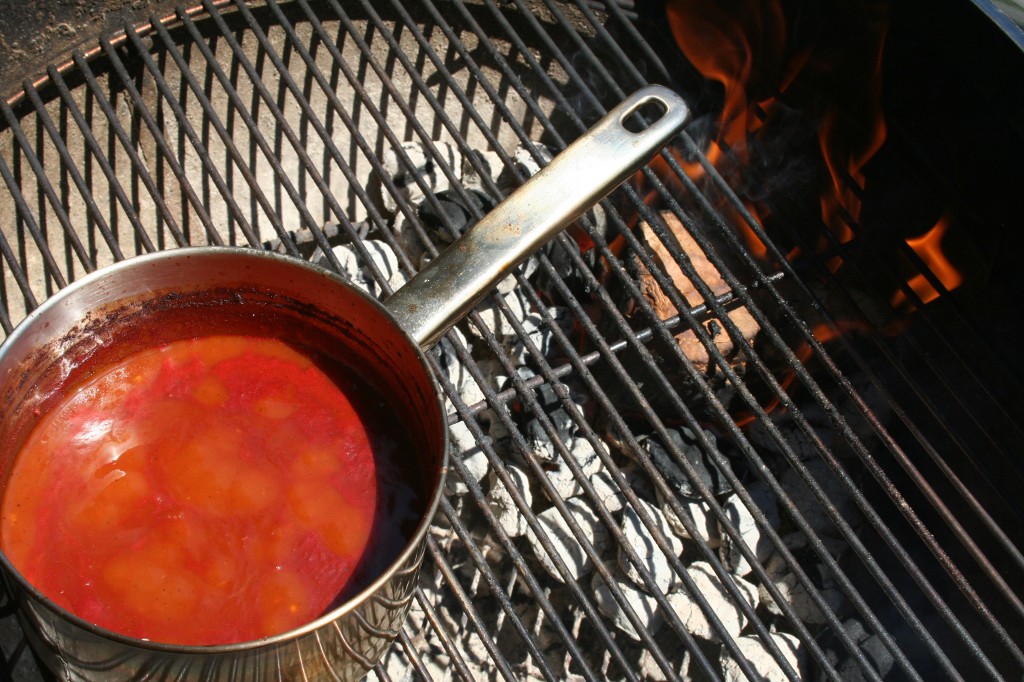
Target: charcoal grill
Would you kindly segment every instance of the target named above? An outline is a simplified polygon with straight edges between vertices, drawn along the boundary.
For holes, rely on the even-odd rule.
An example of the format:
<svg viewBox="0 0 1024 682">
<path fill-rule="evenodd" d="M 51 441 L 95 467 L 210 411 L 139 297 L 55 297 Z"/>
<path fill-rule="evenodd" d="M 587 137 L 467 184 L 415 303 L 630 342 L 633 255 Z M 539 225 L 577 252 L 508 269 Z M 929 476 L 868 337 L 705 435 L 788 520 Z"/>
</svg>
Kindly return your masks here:
<svg viewBox="0 0 1024 682">
<path fill-rule="evenodd" d="M 773 168 L 755 164 L 736 177 L 712 158 L 700 119 L 669 150 L 537 258 L 441 344 L 435 369 L 451 403 L 453 482 L 431 534 L 411 617 L 387 657 L 370 673 L 380 679 L 502 678 L 669 679 L 686 678 L 855 679 L 1020 678 L 1024 630 L 1020 428 L 1019 284 L 1006 272 L 1019 220 L 1008 197 L 1024 145 L 1019 87 L 1024 39 L 968 2 L 929 5 L 929 31 L 907 29 L 920 19 L 909 7 L 889 10 L 887 48 L 904 59 L 886 72 L 889 137 L 865 178 L 840 178 L 865 208 L 859 216 L 846 211 L 842 236 L 825 224 L 805 183 L 751 199 L 751 189 L 773 185 Z M 1 106 L 1 326 L 6 334 L 46 297 L 83 274 L 136 253 L 201 244 L 235 244 L 274 249 L 344 272 L 336 246 L 347 245 L 383 297 L 392 290 L 393 273 L 373 258 L 368 237 L 388 244 L 406 276 L 458 230 L 451 204 L 470 222 L 626 94 L 651 81 L 676 86 L 711 120 L 723 107 L 722 94 L 683 57 L 667 32 L 661 3 L 563 2 L 226 2 L 207 2 L 154 15 L 83 43 L 24 80 Z M 907 242 L 947 209 L 957 215 L 954 252 L 965 283 L 956 289 Z M 13 679 L 46 679 L 9 609 L 3 620 L 5 674 Z M 943 31 L 952 26 L 991 47 L 994 73 L 944 61 Z M 703 280 L 665 215 L 671 213 L 720 275 L 724 290 Z M 692 283 L 700 301 L 687 299 L 655 255 L 657 245 Z M 641 277 L 653 279 L 677 313 L 661 316 L 641 293 Z M 673 337 L 688 329 L 704 350 L 706 366 L 687 355 Z M 674 577 L 664 586 L 644 558 L 660 552 Z M 746 310 L 760 330 L 752 341 L 729 314 Z M 573 445 L 597 452 L 600 473 L 582 468 Z M 967 141 L 984 136 L 980 149 L 950 141 L 950 120 Z M 635 546 L 625 516 L 631 514 L 644 539 Z M 686 427 L 691 443 L 674 443 L 668 431 Z M 574 484 L 567 500 L 555 485 L 556 474 Z M 510 531 L 500 516 L 508 512 L 526 532 Z M 910 79 L 930 59 L 939 73 Z M 928 113 L 906 104 L 924 99 L 940 110 Z M 746 152 L 717 146 L 728 161 Z M 652 438 L 668 459 L 652 457 Z M 545 437 L 550 457 L 536 454 Z"/>
</svg>

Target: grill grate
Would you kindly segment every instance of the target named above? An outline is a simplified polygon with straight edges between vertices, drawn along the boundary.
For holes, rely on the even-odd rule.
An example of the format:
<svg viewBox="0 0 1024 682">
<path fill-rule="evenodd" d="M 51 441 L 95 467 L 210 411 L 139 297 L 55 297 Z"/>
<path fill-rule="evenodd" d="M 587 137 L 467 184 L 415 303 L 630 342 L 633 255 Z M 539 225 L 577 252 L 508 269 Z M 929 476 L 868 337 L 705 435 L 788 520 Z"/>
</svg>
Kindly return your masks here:
<svg viewBox="0 0 1024 682">
<path fill-rule="evenodd" d="M 972 315 L 954 306 L 954 322 L 967 340 L 953 339 L 902 276 L 898 282 L 916 310 L 913 329 L 897 345 L 882 331 L 898 320 L 883 292 L 867 303 L 826 265 L 838 255 L 855 270 L 860 224 L 848 215 L 853 241 L 839 240 L 813 220 L 830 244 L 823 251 L 787 220 L 771 235 L 691 134 L 648 168 L 581 223 L 594 248 L 585 251 L 567 234 L 515 275 L 515 295 L 549 337 L 543 350 L 508 295 L 494 295 L 434 354 L 435 370 L 452 406 L 448 423 L 468 433 L 466 451 L 453 453 L 453 485 L 431 533 L 412 615 L 391 653 L 374 672 L 379 679 L 459 677 L 630 679 L 763 675 L 767 665 L 781 678 L 907 678 L 1016 676 L 1024 665 L 1019 587 L 1024 576 L 1014 492 L 1022 474 L 1014 446 L 1024 434 L 985 373 L 972 367 Z M 334 244 L 347 242 L 384 294 L 392 292 L 390 274 L 371 255 L 367 234 L 388 244 L 405 276 L 417 270 L 410 237 L 430 256 L 442 245 L 424 226 L 422 209 L 445 216 L 443 200 L 423 176 L 412 175 L 424 205 L 408 200 L 410 189 L 386 167 L 389 153 L 405 168 L 417 165 L 402 142 L 416 141 L 472 220 L 483 214 L 462 182 L 471 173 L 493 201 L 524 179 L 526 161 L 545 162 L 539 142 L 560 150 L 612 104 L 649 81 L 674 82 L 676 63 L 650 33 L 644 14 L 628 3 L 486 2 L 212 2 L 129 28 L 56 66 L 1 106 L 0 175 L 4 181 L 0 324 L 7 333 L 43 299 L 88 271 L 136 253 L 197 244 L 244 244 L 306 258 L 303 239 L 316 246 L 325 267 L 343 272 Z M 665 210 L 680 220 L 728 288 L 716 291 L 660 215 Z M 12 678 L 42 677 L 9 615 L 5 660 Z M 674 283 L 636 227 L 644 222 L 702 298 L 694 306 Z M 669 431 L 687 427 L 700 459 L 716 470 L 733 495 L 715 488 Z M 640 265 L 680 313 L 663 320 L 641 291 Z M 694 492 L 687 500 L 645 443 L 657 437 Z M 494 493 L 504 491 L 528 532 L 509 536 Z M 672 338 L 691 329 L 713 368 L 704 371 Z M 644 560 L 658 549 L 674 576 L 666 590 Z M 900 251 L 941 295 L 947 288 L 913 250 Z M 576 440 L 598 454 L 602 482 L 573 455 Z M 619 504 L 639 519 L 647 549 L 631 544 Z M 754 345 L 728 313 L 747 310 L 761 330 Z M 452 357 L 479 390 L 471 399 L 449 376 Z M 555 467 L 567 467 L 578 490 L 567 500 L 553 480 Z M 745 360 L 742 370 L 715 340 L 724 333 Z M 547 461 L 536 454 L 536 429 L 547 435 L 554 456 Z M 522 347 L 514 353 L 496 326 L 494 310 Z M 705 534 L 692 513 L 696 503 L 719 531 Z M 751 567 L 742 578 L 724 557 L 732 550 Z M 743 239 L 751 230 L 768 254 L 760 258 Z M 824 342 L 822 332 L 853 327 L 858 331 Z M 673 513 L 687 540 L 658 520 Z M 810 255 L 802 262 L 786 260 L 793 243 Z M 568 310 L 569 327 L 551 311 L 552 301 Z M 473 456 L 487 460 L 486 477 L 471 468 Z M 549 518 L 562 518 L 564 536 L 553 532 Z M 488 167 L 484 149 L 505 174 Z"/>
</svg>

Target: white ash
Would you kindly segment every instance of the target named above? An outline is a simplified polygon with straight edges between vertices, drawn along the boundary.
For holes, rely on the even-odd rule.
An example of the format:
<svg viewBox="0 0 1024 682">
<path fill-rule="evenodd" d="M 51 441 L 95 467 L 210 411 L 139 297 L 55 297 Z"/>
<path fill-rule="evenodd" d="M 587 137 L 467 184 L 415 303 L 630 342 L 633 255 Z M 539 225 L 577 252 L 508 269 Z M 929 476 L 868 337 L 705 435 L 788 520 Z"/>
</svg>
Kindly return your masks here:
<svg viewBox="0 0 1024 682">
<path fill-rule="evenodd" d="M 340 275 L 345 279 L 375 298 L 383 298 L 385 294 L 384 290 L 375 278 L 370 267 L 363 259 L 353 245 L 345 244 L 331 248 L 341 267 Z M 404 285 L 407 279 L 401 269 L 399 260 L 393 249 L 384 241 L 368 239 L 361 242 L 392 291 Z M 318 252 L 311 258 L 315 262 L 322 262 L 323 255 Z"/>
<path fill-rule="evenodd" d="M 420 203 L 425 197 L 424 189 L 420 185 L 420 181 L 432 194 L 450 188 L 450 182 L 435 159 L 420 142 L 406 142 L 401 145 L 402 155 L 390 148 L 384 151 L 382 162 L 384 170 L 394 185 L 399 195 L 405 198 L 412 206 Z M 452 145 L 442 141 L 435 141 L 431 144 L 448 167 L 454 170 L 461 168 L 461 161 Z M 398 201 L 389 191 L 381 190 L 382 209 L 390 216 L 398 212 Z"/>
<path fill-rule="evenodd" d="M 553 506 L 537 515 L 539 524 L 552 544 L 554 551 L 565 564 L 571 578 L 576 580 L 593 570 L 593 563 L 557 508 Z M 576 497 L 565 502 L 566 507 L 580 528 L 582 537 L 589 540 L 599 556 L 608 548 L 609 538 L 607 530 L 587 503 Z M 564 582 L 563 578 L 531 528 L 526 533 L 527 540 L 546 571 L 557 581 Z"/>
<path fill-rule="evenodd" d="M 560 352 L 560 348 L 555 338 L 555 333 L 540 313 L 530 312 L 522 320 L 523 328 L 526 335 L 542 355 L 547 358 L 557 356 Z M 574 324 L 574 317 L 568 308 L 560 306 L 553 306 L 546 309 L 553 322 L 567 337 Z M 510 354 L 512 361 L 520 364 L 524 363 L 529 356 L 526 344 L 520 337 L 515 336 L 510 348 Z"/>
<path fill-rule="evenodd" d="M 511 537 L 517 537 L 526 534 L 528 526 L 525 516 L 516 505 L 504 482 L 499 479 L 497 475 L 492 472 L 490 489 L 487 496 L 488 502 L 503 530 Z M 506 468 L 512 483 L 523 499 L 528 510 L 532 504 L 533 498 L 530 481 L 528 474 L 514 464 L 508 464 Z"/>
<path fill-rule="evenodd" d="M 510 439 L 508 429 L 504 420 L 499 417 L 499 412 L 508 418 L 508 410 L 507 406 L 502 404 L 495 408 L 488 409 L 484 410 L 478 414 L 478 419 L 481 423 L 486 425 L 488 436 L 496 443 L 508 443 Z"/>
<path fill-rule="evenodd" d="M 503 168 L 500 156 L 495 152 L 491 151 L 473 150 L 472 154 L 482 168 L 482 173 L 476 169 L 468 156 L 463 156 L 460 171 L 460 180 L 464 187 L 486 193 L 490 192 L 488 184 L 496 182 Z M 484 181 L 485 176 L 489 182 Z"/>
<path fill-rule="evenodd" d="M 640 670 L 640 679 L 650 682 L 669 682 L 669 680 L 690 680 L 696 678 L 689 674 L 690 660 L 690 652 L 682 649 L 675 635 L 665 636 L 669 629 L 664 627 L 659 633 L 655 642 L 666 656 L 669 664 L 672 668 L 672 675 L 667 675 L 649 650 L 645 648 L 640 654 L 638 666 Z"/>
<path fill-rule="evenodd" d="M 463 382 L 458 390 L 460 398 L 467 407 L 483 402 L 486 398 L 482 387 L 480 381 L 493 387 L 496 383 L 494 371 L 497 367 L 497 363 L 489 363 L 485 361 L 477 361 L 477 367 L 480 371 L 482 379 L 478 380 L 472 374 L 467 371 L 464 378 Z"/>
<path fill-rule="evenodd" d="M 472 381 L 471 375 L 460 358 L 456 350 L 456 345 L 464 349 L 468 348 L 466 338 L 458 328 L 453 327 L 436 345 L 432 351 L 437 363 L 449 381 L 460 395 L 468 381 Z"/>
<path fill-rule="evenodd" d="M 544 467 L 546 476 L 552 484 L 560 498 L 565 499 L 576 496 L 582 493 L 582 487 L 568 464 L 560 457 L 547 462 Z M 569 454 L 580 467 L 582 475 L 587 478 L 601 470 L 601 462 L 596 451 L 591 443 L 583 438 L 571 438 L 569 448 Z M 599 443 L 604 449 L 608 448 L 605 444 Z"/>
<path fill-rule="evenodd" d="M 790 569 L 781 555 L 775 553 L 765 564 L 766 573 L 782 597 L 792 609 L 793 613 L 804 623 L 810 625 L 821 625 L 827 623 L 825 615 L 812 598 L 804 585 Z M 840 589 L 836 588 L 830 575 L 823 570 L 816 586 L 826 605 L 833 613 L 837 613 L 846 601 Z M 758 589 L 761 602 L 769 612 L 778 615 L 784 614 L 764 585 L 759 585 Z"/>
<path fill-rule="evenodd" d="M 747 660 L 754 669 L 762 682 L 788 682 L 789 678 L 773 655 L 765 647 L 761 640 L 756 636 L 736 637 L 736 644 L 743 658 Z M 800 642 L 795 636 L 784 633 L 771 633 L 772 638 L 793 670 L 800 674 Z M 749 679 L 733 658 L 731 653 L 723 647 L 720 657 L 724 680 L 728 682 L 745 682 Z"/>
<path fill-rule="evenodd" d="M 463 463 L 466 469 L 465 475 L 472 478 L 475 483 L 479 483 L 487 474 L 489 470 L 489 462 L 478 442 L 464 422 L 457 422 L 449 427 L 450 438 L 454 457 L 458 457 Z M 459 470 L 453 464 L 451 475 L 447 476 L 445 481 L 446 493 L 454 495 L 462 495 L 469 491 Z"/>
<path fill-rule="evenodd" d="M 705 598 L 713 612 L 718 616 L 726 633 L 736 639 L 748 621 L 725 588 L 709 563 L 699 561 L 692 564 L 686 569 L 696 588 Z M 669 604 L 686 628 L 696 637 L 711 641 L 720 641 L 720 635 L 712 626 L 707 616 L 690 595 L 680 586 L 679 590 L 668 595 Z M 738 577 L 734 582 L 743 600 L 754 608 L 757 604 L 757 587 Z"/>
<path fill-rule="evenodd" d="M 757 525 L 751 512 L 735 493 L 722 504 L 726 516 L 740 535 L 742 543 L 753 552 L 758 563 L 763 563 L 775 550 L 774 544 L 761 527 Z M 747 490 L 754 504 L 765 516 L 768 523 L 774 530 L 780 526 L 779 511 L 774 493 L 763 481 L 757 480 L 748 486 Z M 743 556 L 738 545 L 724 530 L 721 535 L 720 557 L 727 569 L 741 576 L 749 574 L 753 569 L 747 558 Z"/>
<path fill-rule="evenodd" d="M 602 467 L 590 477 L 590 482 L 594 489 L 598 502 L 604 506 L 609 512 L 614 513 L 623 509 L 626 499 L 624 494 L 621 489 L 617 486 L 611 475 L 606 469 Z"/>
<path fill-rule="evenodd" d="M 532 142 L 532 150 L 521 144 L 517 146 L 512 156 L 515 169 L 524 180 L 536 174 L 554 158 L 554 152 L 544 144 L 539 142 Z M 503 186 L 518 184 L 515 180 L 510 179 L 508 174 L 503 174 L 498 178 Z M 539 156 L 540 162 L 534 155 Z"/>
<path fill-rule="evenodd" d="M 599 573 L 595 573 L 592 584 L 594 595 L 598 608 L 612 623 L 621 632 L 636 640 L 640 640 L 637 630 L 630 620 L 626 610 L 616 599 L 607 582 Z M 652 635 L 660 628 L 663 622 L 663 617 L 654 598 L 638 589 L 633 585 L 623 581 L 616 581 L 616 585 L 621 591 L 629 607 L 635 615 L 644 631 Z"/>
<path fill-rule="evenodd" d="M 474 310 L 479 316 L 480 323 L 488 330 L 501 342 L 507 342 L 516 335 L 515 329 L 495 300 L 494 296 L 501 296 L 508 309 L 509 314 L 521 321 L 526 317 L 527 308 L 517 290 L 504 294 L 499 293 L 488 295 Z M 470 335 L 475 338 L 480 339 L 484 338 L 484 332 L 477 326 L 477 321 L 471 320 L 466 327 Z"/>
<path fill-rule="evenodd" d="M 625 541 L 634 551 L 641 565 L 650 575 L 657 588 L 666 594 L 679 580 L 667 556 L 656 543 L 652 531 L 642 522 L 638 510 L 628 504 L 623 510 L 622 529 Z M 654 526 L 663 537 L 671 551 L 673 560 L 683 553 L 683 542 L 672 530 L 664 514 L 656 507 L 638 498 L 637 503 L 651 518 Z M 650 592 L 649 588 L 642 578 L 639 571 L 621 546 L 618 552 L 618 564 L 626 575 L 636 586 L 645 591 Z"/>
<path fill-rule="evenodd" d="M 681 497 L 677 497 L 676 499 L 693 524 L 695 532 L 712 548 L 718 548 L 722 542 L 718 522 L 710 510 L 710 506 L 704 500 L 697 500 Z M 667 521 L 676 534 L 685 539 L 697 540 L 690 533 L 676 514 L 659 489 L 657 495 L 660 506 L 664 513 Z"/>
</svg>

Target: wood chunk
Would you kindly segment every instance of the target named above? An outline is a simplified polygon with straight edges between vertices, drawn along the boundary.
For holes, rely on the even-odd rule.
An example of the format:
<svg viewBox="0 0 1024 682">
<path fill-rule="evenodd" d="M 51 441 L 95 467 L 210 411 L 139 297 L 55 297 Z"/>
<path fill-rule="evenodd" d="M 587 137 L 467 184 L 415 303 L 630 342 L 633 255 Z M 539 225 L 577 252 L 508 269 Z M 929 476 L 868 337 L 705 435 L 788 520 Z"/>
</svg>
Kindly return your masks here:
<svg viewBox="0 0 1024 682">
<path fill-rule="evenodd" d="M 727 293 L 730 289 L 718 270 L 709 260 L 693 238 L 674 214 L 665 211 L 661 216 L 672 232 L 695 269 L 697 275 L 716 296 Z M 640 224 L 640 238 L 650 249 L 657 265 L 679 290 L 686 302 L 693 306 L 699 305 L 704 302 L 692 281 L 684 274 L 672 255 L 647 222 Z M 637 262 L 639 283 L 643 296 L 650 303 L 661 321 L 677 315 L 678 311 L 662 288 L 644 265 Z M 719 350 L 734 368 L 743 364 L 743 358 L 719 319 L 709 318 L 702 323 Z M 711 362 L 709 353 L 692 330 L 686 330 L 675 337 L 681 349 L 700 371 L 707 374 Z M 745 308 L 738 308 L 729 312 L 728 316 L 748 342 L 752 342 L 759 331 L 759 325 Z"/>
</svg>

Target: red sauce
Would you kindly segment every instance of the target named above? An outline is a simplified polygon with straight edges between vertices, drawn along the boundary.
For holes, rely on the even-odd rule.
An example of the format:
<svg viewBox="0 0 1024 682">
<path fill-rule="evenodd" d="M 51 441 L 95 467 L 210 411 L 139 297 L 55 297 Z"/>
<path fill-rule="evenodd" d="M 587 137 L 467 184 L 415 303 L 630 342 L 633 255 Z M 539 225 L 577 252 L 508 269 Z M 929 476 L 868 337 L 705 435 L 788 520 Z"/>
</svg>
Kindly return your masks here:
<svg viewBox="0 0 1024 682">
<path fill-rule="evenodd" d="M 86 620 L 116 632 L 165 643 L 209 645 L 246 641 L 284 632 L 316 618 L 359 588 L 358 579 L 393 559 L 404 543 L 393 529 L 415 523 L 417 498 L 393 460 L 408 445 L 382 417 L 372 417 L 380 399 L 351 373 L 312 359 L 277 340 L 243 336 L 210 336 L 144 350 L 96 372 L 75 387 L 35 426 L 16 460 L 1 507 L 0 546 L 23 576 L 53 601 Z"/>
</svg>

